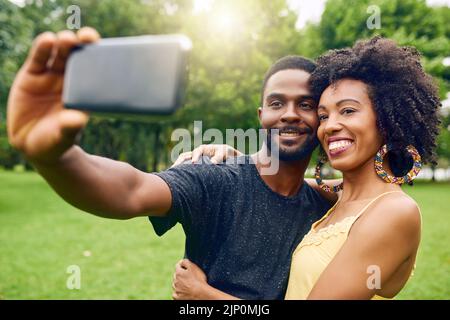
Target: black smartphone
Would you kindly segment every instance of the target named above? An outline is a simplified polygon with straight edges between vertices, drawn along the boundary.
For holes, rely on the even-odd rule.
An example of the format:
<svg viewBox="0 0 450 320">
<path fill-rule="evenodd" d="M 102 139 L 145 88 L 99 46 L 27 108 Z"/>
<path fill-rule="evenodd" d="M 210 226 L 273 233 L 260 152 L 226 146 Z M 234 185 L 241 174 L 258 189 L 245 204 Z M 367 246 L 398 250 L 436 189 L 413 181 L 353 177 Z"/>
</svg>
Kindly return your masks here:
<svg viewBox="0 0 450 320">
<path fill-rule="evenodd" d="M 69 57 L 66 66 L 63 93 L 63 103 L 66 108 L 78 109 L 101 114 L 112 115 L 136 114 L 163 115 L 171 114 L 182 105 L 187 78 L 188 56 L 192 46 L 191 41 L 184 35 L 149 35 L 145 36 L 101 39 L 98 43 L 85 45 L 75 48 Z"/>
</svg>

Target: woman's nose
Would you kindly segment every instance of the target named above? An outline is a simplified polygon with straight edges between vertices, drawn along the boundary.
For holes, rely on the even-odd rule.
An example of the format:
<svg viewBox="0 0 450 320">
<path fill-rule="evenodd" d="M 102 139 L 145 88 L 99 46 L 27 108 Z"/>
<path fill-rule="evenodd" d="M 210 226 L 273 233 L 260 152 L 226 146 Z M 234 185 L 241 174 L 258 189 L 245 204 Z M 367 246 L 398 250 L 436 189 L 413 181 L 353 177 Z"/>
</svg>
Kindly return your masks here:
<svg viewBox="0 0 450 320">
<path fill-rule="evenodd" d="M 334 116 L 330 115 L 329 116 L 327 120 L 324 125 L 325 125 L 325 128 L 324 129 L 326 134 L 329 135 L 330 135 L 341 130 L 342 128 L 342 126 L 338 118 Z"/>
</svg>

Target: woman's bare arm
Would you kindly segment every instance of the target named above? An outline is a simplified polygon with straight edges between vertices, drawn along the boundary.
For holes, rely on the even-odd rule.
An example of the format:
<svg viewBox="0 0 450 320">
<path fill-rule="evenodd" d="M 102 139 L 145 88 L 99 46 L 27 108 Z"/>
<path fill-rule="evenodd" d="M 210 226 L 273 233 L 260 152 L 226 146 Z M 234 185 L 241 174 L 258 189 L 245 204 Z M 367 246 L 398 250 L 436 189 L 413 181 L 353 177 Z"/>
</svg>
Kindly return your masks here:
<svg viewBox="0 0 450 320">
<path fill-rule="evenodd" d="M 399 268 L 402 264 L 415 258 L 420 239 L 421 218 L 419 210 L 414 202 L 406 196 L 399 197 L 394 195 L 387 195 L 383 200 L 376 204 L 365 212 L 355 223 L 346 242 L 322 274 L 309 295 L 307 299 L 369 299 L 383 291 L 383 286 Z M 370 277 L 379 271 L 381 288 L 370 286 Z M 405 275 L 405 284 L 410 275 Z M 397 291 L 401 290 L 400 286 Z"/>
</svg>

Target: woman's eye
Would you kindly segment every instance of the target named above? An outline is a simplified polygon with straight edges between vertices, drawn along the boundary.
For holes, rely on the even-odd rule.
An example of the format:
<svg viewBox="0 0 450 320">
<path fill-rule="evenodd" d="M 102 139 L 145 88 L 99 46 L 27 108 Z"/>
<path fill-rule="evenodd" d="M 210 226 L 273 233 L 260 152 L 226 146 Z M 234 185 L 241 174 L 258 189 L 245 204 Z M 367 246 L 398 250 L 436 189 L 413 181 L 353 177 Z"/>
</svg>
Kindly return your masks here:
<svg viewBox="0 0 450 320">
<path fill-rule="evenodd" d="M 319 122 L 320 121 L 322 121 L 326 119 L 328 117 L 325 115 L 318 115 Z"/>
<path fill-rule="evenodd" d="M 345 109 L 341 112 L 344 114 L 350 114 L 355 112 L 355 110 L 351 109 Z"/>
</svg>

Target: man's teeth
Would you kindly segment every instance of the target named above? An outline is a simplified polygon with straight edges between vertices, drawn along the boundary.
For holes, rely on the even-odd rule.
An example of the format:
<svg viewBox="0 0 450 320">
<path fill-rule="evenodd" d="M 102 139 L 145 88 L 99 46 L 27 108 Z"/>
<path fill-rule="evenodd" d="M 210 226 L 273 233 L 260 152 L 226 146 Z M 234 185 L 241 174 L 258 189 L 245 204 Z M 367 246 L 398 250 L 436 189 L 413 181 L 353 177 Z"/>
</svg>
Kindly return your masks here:
<svg viewBox="0 0 450 320">
<path fill-rule="evenodd" d="M 282 136 L 297 136 L 300 134 L 297 132 L 280 132 L 279 135 Z"/>
<path fill-rule="evenodd" d="M 336 150 L 340 148 L 343 148 L 349 145 L 353 144 L 353 141 L 347 140 L 338 140 L 340 141 L 335 141 L 330 143 L 329 146 L 329 150 L 332 151 Z"/>
</svg>

